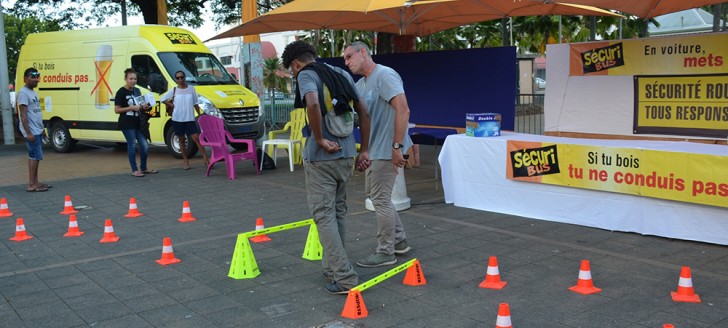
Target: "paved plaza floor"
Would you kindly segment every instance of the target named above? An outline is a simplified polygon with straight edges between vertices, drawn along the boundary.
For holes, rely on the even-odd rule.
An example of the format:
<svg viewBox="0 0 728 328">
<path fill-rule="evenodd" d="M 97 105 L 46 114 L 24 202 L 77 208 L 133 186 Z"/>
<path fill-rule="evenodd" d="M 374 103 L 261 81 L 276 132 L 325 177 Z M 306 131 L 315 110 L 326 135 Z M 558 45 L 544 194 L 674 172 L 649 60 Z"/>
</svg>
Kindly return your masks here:
<svg viewBox="0 0 728 328">
<path fill-rule="evenodd" d="M 46 193 L 26 193 L 27 165 L 24 145 L 0 146 L 0 197 L 6 198 L 13 217 L 0 219 L 0 327 L 472 327 L 495 326 L 499 303 L 509 303 L 513 327 L 661 327 L 667 322 L 679 327 L 728 327 L 728 247 L 717 245 L 617 232 L 468 209 L 445 204 L 441 185 L 435 179 L 435 148 L 422 145 L 421 167 L 406 170 L 407 191 L 413 207 L 400 213 L 412 251 L 398 258 L 400 263 L 418 258 L 427 283 L 421 286 L 403 285 L 403 272 L 362 292 L 368 317 L 354 320 L 341 317 L 346 297 L 325 293 L 320 262 L 302 259 L 308 229 L 297 229 L 268 234 L 273 241 L 251 245 L 261 274 L 253 279 L 236 280 L 227 277 L 238 233 L 254 230 L 256 218 L 262 217 L 267 228 L 309 218 L 302 165 L 289 172 L 285 156 L 279 157 L 281 168 L 256 174 L 251 162 L 237 164 L 237 180 L 228 180 L 221 164 L 206 178 L 200 156 L 193 158 L 191 170 L 183 170 L 181 160 L 174 159 L 161 147 L 151 147 L 149 166 L 160 173 L 139 178 L 131 177 L 124 148 L 111 144 L 81 145 L 74 153 L 56 154 L 47 148 L 39 169 L 41 180 L 54 186 Z M 364 207 L 363 176 L 356 172 L 349 187 L 346 245 L 351 262 L 369 255 L 376 247 L 376 218 Z M 682 265 L 692 268 L 692 282 L 703 303 L 675 303 L 669 293 L 676 290 Z M 577 283 L 580 261 L 589 259 L 593 281 L 603 292 L 583 296 L 567 289 Z M 497 256 L 501 279 L 509 282 L 501 291 L 477 287 L 485 278 L 489 256 Z M 68 227 L 68 216 L 62 214 L 65 194 L 71 196 L 83 237 L 62 238 Z M 163 237 L 171 237 L 175 255 L 183 262 L 167 266 L 158 265 Z M 30 241 L 12 242 L 16 218 L 23 217 Z M 118 243 L 100 244 L 106 218 L 112 220 Z M 384 273 L 392 267 L 356 268 L 362 282 Z M 178 223 L 184 200 L 189 202 L 194 222 Z M 131 197 L 136 198 L 142 218 L 125 218 Z"/>
</svg>

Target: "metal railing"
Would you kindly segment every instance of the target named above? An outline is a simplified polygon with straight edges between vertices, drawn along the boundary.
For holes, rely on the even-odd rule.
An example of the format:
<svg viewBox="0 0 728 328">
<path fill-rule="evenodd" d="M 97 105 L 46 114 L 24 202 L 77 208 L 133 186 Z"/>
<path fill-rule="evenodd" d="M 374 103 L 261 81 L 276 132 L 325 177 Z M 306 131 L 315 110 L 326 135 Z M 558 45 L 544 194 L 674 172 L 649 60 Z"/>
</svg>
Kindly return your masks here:
<svg viewBox="0 0 728 328">
<path fill-rule="evenodd" d="M 290 120 L 290 113 L 294 108 L 294 96 L 290 93 L 283 93 L 283 97 L 280 93 L 272 98 L 262 98 L 261 101 L 264 107 L 265 124 L 268 129 L 275 129 L 282 128 L 282 126 Z"/>
<path fill-rule="evenodd" d="M 544 94 L 518 94 L 516 101 L 516 108 L 514 128 L 515 132 L 542 135 L 544 132 Z"/>
</svg>

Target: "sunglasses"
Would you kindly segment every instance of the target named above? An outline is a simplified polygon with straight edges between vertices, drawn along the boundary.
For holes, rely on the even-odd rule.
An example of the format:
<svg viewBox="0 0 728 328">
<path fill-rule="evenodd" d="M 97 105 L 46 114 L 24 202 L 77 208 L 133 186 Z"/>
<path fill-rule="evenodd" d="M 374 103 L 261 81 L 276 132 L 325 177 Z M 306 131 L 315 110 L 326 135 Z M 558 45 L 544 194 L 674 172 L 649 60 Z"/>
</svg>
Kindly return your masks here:
<svg viewBox="0 0 728 328">
<path fill-rule="evenodd" d="M 176 79 L 178 80 L 185 79 L 185 76 L 175 76 L 175 80 Z"/>
<path fill-rule="evenodd" d="M 32 72 L 28 74 L 27 77 L 31 77 L 35 78 L 40 77 L 40 73 L 38 72 Z"/>
</svg>

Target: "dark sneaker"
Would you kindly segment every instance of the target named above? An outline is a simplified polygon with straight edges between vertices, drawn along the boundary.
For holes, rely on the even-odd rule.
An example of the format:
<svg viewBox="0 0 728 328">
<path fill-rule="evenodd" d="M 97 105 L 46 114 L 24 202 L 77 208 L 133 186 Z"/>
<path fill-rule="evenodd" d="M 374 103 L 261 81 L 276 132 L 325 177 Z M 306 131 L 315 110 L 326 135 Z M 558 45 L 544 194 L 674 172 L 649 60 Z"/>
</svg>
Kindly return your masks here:
<svg viewBox="0 0 728 328">
<path fill-rule="evenodd" d="M 406 239 L 403 239 L 403 240 L 395 244 L 394 249 L 394 253 L 398 255 L 402 255 L 407 253 L 407 252 L 411 250 L 411 247 L 409 247 Z"/>
<path fill-rule="evenodd" d="M 397 259 L 395 258 L 394 254 L 390 255 L 387 255 L 383 253 L 375 253 L 363 259 L 356 261 L 357 265 L 364 267 L 376 267 L 390 265 L 397 263 Z"/>
<path fill-rule="evenodd" d="M 328 293 L 338 295 L 344 295 L 348 294 L 349 290 L 349 289 L 342 286 L 335 282 L 331 282 L 333 283 L 326 284 L 324 288 Z"/>
</svg>

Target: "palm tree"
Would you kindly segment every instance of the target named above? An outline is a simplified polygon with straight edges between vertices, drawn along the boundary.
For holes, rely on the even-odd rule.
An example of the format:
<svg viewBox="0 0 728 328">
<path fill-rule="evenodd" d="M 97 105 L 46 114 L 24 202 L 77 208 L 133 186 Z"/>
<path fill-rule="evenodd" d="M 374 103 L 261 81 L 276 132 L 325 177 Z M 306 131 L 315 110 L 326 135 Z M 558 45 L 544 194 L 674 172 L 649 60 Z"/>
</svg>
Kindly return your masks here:
<svg viewBox="0 0 728 328">
<path fill-rule="evenodd" d="M 282 76 L 285 74 L 281 74 L 282 69 L 282 65 L 280 59 L 276 57 L 268 58 L 264 60 L 263 70 L 264 80 L 264 84 L 271 98 L 275 95 L 273 95 L 275 89 L 281 90 L 288 91 L 288 81 L 290 80 Z"/>
</svg>

